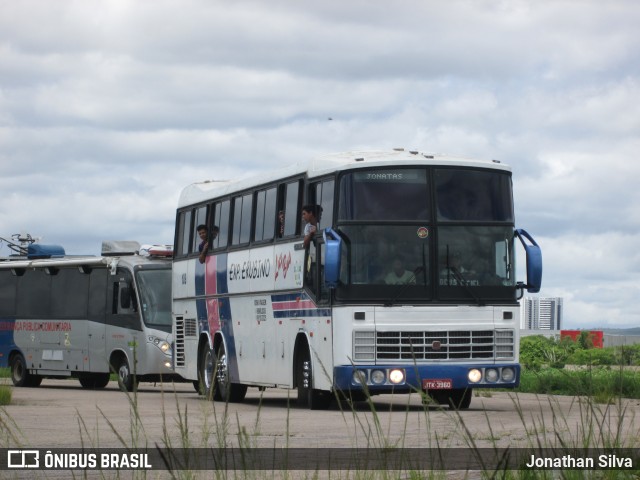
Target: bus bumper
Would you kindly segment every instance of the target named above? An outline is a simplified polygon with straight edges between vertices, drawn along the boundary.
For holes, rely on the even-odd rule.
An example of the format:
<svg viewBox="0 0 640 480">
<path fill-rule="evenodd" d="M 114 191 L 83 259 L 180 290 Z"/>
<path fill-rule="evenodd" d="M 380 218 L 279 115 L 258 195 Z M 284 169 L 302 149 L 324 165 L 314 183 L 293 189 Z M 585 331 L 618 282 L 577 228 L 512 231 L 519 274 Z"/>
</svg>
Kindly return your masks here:
<svg viewBox="0 0 640 480">
<path fill-rule="evenodd" d="M 520 364 L 454 365 L 436 365 L 357 365 L 339 366 L 334 368 L 334 388 L 341 390 L 367 390 L 372 393 L 401 392 L 476 388 L 514 388 L 519 385 L 520 375 Z"/>
</svg>

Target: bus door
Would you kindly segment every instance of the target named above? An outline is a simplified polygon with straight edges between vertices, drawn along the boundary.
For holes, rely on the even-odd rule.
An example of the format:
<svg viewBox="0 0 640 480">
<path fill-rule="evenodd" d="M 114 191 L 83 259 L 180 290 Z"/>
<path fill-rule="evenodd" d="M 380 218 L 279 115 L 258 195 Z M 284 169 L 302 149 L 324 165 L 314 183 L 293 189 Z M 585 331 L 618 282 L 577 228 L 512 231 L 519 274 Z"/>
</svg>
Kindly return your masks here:
<svg viewBox="0 0 640 480">
<path fill-rule="evenodd" d="M 138 300 L 132 274 L 128 269 L 118 268 L 116 274 L 110 277 L 108 292 L 108 297 L 111 301 L 111 308 L 106 321 L 106 348 L 108 354 L 116 350 L 121 350 L 127 354 L 131 367 L 131 371 L 134 372 L 133 361 L 136 356 L 136 349 L 145 347 L 138 304 Z"/>
<path fill-rule="evenodd" d="M 316 372 L 323 372 L 318 375 L 314 375 L 314 388 L 329 389 L 332 380 L 326 377 L 332 374 L 333 359 L 332 355 L 333 349 L 332 323 L 333 323 L 330 291 L 325 284 L 325 266 L 324 261 L 326 249 L 322 236 L 318 235 L 311 244 L 305 257 L 304 274 L 305 289 L 309 295 L 306 308 L 302 311 L 305 321 L 305 329 L 308 334 L 312 356 L 315 360 Z"/>
</svg>

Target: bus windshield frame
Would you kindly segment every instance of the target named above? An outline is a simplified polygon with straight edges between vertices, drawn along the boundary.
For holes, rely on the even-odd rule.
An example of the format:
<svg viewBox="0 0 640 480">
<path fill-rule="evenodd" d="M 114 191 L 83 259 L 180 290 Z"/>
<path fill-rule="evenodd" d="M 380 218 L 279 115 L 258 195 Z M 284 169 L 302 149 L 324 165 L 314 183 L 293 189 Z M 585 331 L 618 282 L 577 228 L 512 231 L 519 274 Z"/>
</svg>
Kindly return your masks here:
<svg viewBox="0 0 640 480">
<path fill-rule="evenodd" d="M 431 167 L 387 168 L 344 172 L 338 179 L 338 190 L 336 228 L 345 243 L 342 254 L 340 281 L 335 291 L 336 301 L 393 304 L 421 304 L 438 303 L 459 304 L 514 303 L 516 284 L 514 270 L 514 228 L 511 177 L 509 172 L 465 167 Z"/>
<path fill-rule="evenodd" d="M 146 327 L 157 329 L 162 331 L 171 332 L 172 322 L 172 295 L 171 291 L 172 273 L 170 268 L 146 267 L 148 268 L 136 268 L 135 274 L 139 299 L 139 306 L 143 321 Z"/>
</svg>

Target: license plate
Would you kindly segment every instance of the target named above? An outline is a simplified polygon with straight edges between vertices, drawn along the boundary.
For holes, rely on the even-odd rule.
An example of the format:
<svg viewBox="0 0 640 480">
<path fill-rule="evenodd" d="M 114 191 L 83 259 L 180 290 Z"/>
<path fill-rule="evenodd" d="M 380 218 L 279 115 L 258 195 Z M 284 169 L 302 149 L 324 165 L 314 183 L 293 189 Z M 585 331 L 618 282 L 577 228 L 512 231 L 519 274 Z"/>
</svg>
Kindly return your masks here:
<svg viewBox="0 0 640 480">
<path fill-rule="evenodd" d="M 423 389 L 429 390 L 444 389 L 452 389 L 453 384 L 452 379 L 423 379 L 422 383 Z"/>
</svg>

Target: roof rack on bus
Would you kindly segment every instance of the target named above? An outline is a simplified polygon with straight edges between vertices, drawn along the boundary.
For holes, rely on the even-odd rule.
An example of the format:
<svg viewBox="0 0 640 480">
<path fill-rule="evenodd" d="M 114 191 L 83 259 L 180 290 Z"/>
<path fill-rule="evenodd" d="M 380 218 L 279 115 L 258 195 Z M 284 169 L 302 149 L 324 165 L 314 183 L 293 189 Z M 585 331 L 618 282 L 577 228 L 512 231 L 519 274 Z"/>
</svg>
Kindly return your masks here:
<svg viewBox="0 0 640 480">
<path fill-rule="evenodd" d="M 28 259 L 41 259 L 56 258 L 60 258 L 65 256 L 65 251 L 63 247 L 58 245 L 44 245 L 33 243 L 27 246 L 27 255 L 26 255 Z"/>
<path fill-rule="evenodd" d="M 139 254 L 144 256 L 168 258 L 173 257 L 173 245 L 142 245 L 139 251 Z"/>
<path fill-rule="evenodd" d="M 102 241 L 102 247 L 101 252 L 102 256 L 119 256 L 134 255 L 138 253 L 141 247 L 137 241 L 113 240 Z"/>
<path fill-rule="evenodd" d="M 65 251 L 63 247 L 58 245 L 47 245 L 35 243 L 39 239 L 32 237 L 29 233 L 23 233 L 11 235 L 11 241 L 0 236 L 0 244 L 5 243 L 9 249 L 16 253 L 11 255 L 11 258 L 21 259 L 25 257 L 30 260 L 35 259 L 41 259 L 60 258 L 65 256 Z"/>
</svg>

